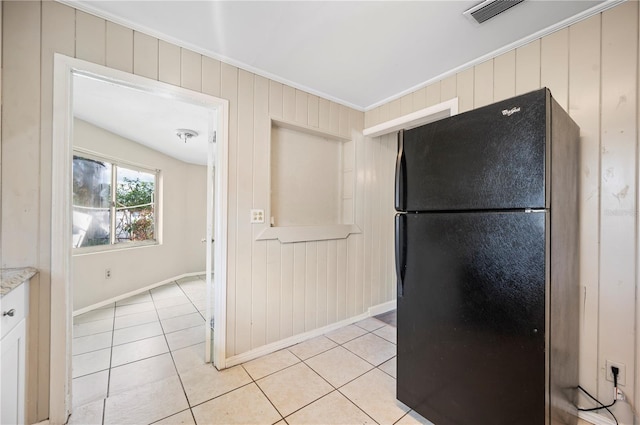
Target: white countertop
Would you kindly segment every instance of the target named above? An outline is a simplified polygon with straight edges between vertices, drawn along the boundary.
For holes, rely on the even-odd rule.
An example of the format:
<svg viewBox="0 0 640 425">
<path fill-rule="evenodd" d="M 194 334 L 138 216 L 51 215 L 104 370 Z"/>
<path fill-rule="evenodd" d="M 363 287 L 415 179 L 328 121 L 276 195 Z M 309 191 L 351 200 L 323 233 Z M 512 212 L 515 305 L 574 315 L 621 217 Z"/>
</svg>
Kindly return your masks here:
<svg viewBox="0 0 640 425">
<path fill-rule="evenodd" d="M 25 267 L 23 268 L 9 268 L 1 269 L 0 286 L 0 298 L 12 291 L 12 290 L 31 278 L 37 273 L 37 269 L 30 267 Z"/>
</svg>

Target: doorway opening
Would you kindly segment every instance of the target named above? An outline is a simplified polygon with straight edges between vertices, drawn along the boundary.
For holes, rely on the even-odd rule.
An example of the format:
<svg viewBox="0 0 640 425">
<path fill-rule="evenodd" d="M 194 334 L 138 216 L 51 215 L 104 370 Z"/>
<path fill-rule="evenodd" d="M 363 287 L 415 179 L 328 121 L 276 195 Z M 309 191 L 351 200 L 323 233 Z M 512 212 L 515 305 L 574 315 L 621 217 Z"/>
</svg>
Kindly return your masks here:
<svg viewBox="0 0 640 425">
<path fill-rule="evenodd" d="M 204 320 L 204 359 L 220 369 L 225 368 L 226 268 L 227 133 L 228 101 L 61 55 L 56 55 L 54 78 L 54 121 L 52 199 L 52 301 L 51 330 L 50 419 L 63 424 L 71 410 L 73 313 L 113 303 L 114 322 L 118 306 L 121 313 L 126 313 L 127 307 L 117 302 L 180 278 L 205 280 L 205 298 L 198 311 Z M 203 225 L 190 225 L 189 203 L 206 208 L 198 221 Z M 177 129 L 166 130 L 144 124 L 158 120 Z M 140 273 L 153 275 L 147 285 L 131 284 L 140 280 Z M 81 189 L 94 192 L 93 196 L 85 196 Z M 74 171 L 84 167 L 87 175 Z M 137 305 L 128 309 L 149 308 Z M 92 281 L 95 287 L 83 287 Z"/>
</svg>

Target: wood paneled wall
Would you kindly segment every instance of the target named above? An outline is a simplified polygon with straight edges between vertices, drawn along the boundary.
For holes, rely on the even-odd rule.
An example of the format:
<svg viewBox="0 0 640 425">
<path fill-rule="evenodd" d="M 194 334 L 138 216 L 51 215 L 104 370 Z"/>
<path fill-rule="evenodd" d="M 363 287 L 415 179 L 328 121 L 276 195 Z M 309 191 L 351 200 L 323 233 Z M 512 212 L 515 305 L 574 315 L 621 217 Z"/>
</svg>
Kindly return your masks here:
<svg viewBox="0 0 640 425">
<path fill-rule="evenodd" d="M 638 374 L 636 367 L 640 362 L 638 351 L 638 283 L 637 279 L 638 237 L 638 141 L 637 128 L 639 123 L 638 94 L 638 2 L 628 2 L 444 79 L 365 113 L 365 128 L 458 96 L 461 112 L 543 87 L 549 87 L 555 99 L 566 109 L 581 128 L 580 250 L 581 298 L 580 384 L 606 401 L 610 401 L 612 384 L 605 380 L 605 360 L 612 360 L 626 364 L 626 385 L 622 388 L 636 406 L 640 404 Z M 622 423 L 633 423 L 629 406 L 619 402 L 613 409 Z"/>
<path fill-rule="evenodd" d="M 394 141 L 389 139 L 366 141 L 362 138 L 365 114 L 318 97 L 52 1 L 35 2 L 5 1 L 3 5 L 3 40 L 2 183 L 2 267 L 31 265 L 40 269 L 43 286 L 41 297 L 42 329 L 48 329 L 49 306 L 51 207 L 51 160 L 53 81 L 53 56 L 56 52 L 227 99 L 230 103 L 229 134 L 229 214 L 227 321 L 227 356 L 233 356 L 275 341 L 367 312 L 368 308 L 394 299 L 395 278 L 392 251 L 392 193 Z M 282 244 L 277 241 L 255 241 L 262 227 L 249 224 L 251 208 L 267 208 L 269 197 L 267 156 L 269 151 L 270 117 L 280 118 L 317 128 L 329 130 L 351 140 L 345 144 L 345 157 L 354 157 L 355 169 L 346 169 L 344 179 L 352 188 L 344 194 L 355 198 L 355 211 L 345 211 L 345 216 L 352 215 L 363 232 L 342 240 Z M 389 185 L 379 187 L 382 180 Z"/>
</svg>

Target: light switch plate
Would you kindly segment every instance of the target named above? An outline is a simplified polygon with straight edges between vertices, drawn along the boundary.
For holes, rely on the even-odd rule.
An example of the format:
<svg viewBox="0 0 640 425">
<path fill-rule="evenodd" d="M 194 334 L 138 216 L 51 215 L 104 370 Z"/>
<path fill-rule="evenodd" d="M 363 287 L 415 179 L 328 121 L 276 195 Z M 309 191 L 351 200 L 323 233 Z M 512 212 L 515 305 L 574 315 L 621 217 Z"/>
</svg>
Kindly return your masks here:
<svg viewBox="0 0 640 425">
<path fill-rule="evenodd" d="M 249 221 L 253 224 L 257 224 L 264 223 L 265 218 L 264 210 L 262 209 L 252 209 L 251 212 L 251 221 Z"/>
</svg>

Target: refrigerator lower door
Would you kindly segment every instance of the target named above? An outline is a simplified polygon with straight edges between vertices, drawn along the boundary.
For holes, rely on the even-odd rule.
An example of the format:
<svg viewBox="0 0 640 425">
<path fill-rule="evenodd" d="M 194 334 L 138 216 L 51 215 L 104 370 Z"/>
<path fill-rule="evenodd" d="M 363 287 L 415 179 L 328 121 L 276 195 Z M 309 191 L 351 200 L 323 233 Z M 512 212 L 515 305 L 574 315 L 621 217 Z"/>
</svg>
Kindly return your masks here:
<svg viewBox="0 0 640 425">
<path fill-rule="evenodd" d="M 545 342 L 546 212 L 477 212 L 473 213 L 435 213 L 407 214 L 402 223 L 406 245 L 403 295 L 398 298 L 398 327 L 397 398 L 437 425 L 508 425 L 545 424 Z"/>
</svg>

